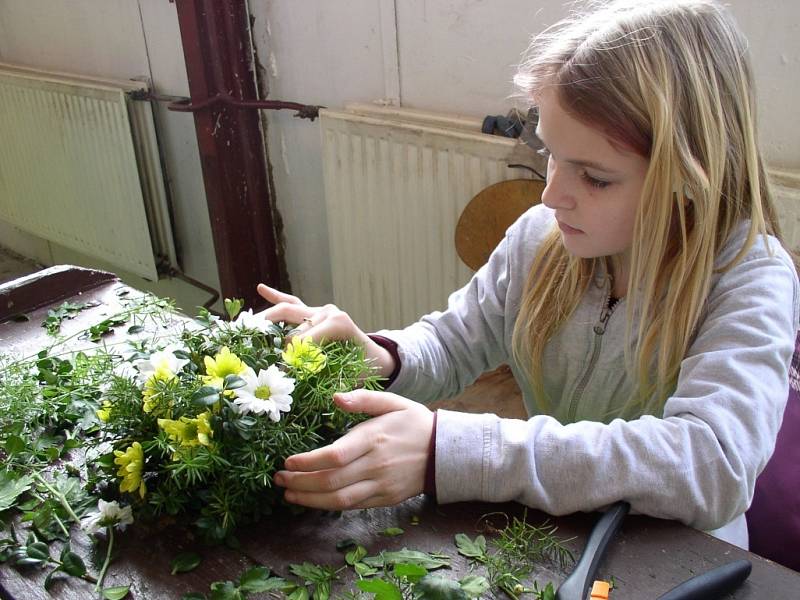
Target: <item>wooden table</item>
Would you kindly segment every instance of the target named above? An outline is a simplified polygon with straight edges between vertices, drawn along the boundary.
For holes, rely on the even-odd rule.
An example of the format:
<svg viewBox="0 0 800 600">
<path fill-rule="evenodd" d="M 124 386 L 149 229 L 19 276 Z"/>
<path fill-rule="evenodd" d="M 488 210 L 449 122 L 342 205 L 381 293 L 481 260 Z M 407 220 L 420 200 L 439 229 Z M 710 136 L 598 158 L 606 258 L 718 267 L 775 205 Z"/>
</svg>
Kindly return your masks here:
<svg viewBox="0 0 800 600">
<path fill-rule="evenodd" d="M 239 534 L 240 549 L 203 546 L 186 531 L 169 525 L 137 526 L 116 537 L 119 550 L 106 578 L 106 586 L 131 584 L 131 599 L 179 598 L 188 591 L 208 593 L 211 581 L 234 580 L 248 567 L 262 564 L 281 576 L 288 576 L 288 565 L 306 561 L 340 567 L 345 563 L 335 543 L 352 537 L 374 554 L 405 547 L 425 551 L 445 551 L 453 557 L 451 576 L 457 579 L 468 572 L 468 561 L 457 554 L 453 541 L 455 533 L 478 536 L 481 516 L 494 511 L 520 516 L 524 508 L 516 504 L 465 503 L 439 506 L 421 495 L 395 507 L 333 514 L 313 511 L 297 515 L 281 514 Z M 614 579 L 617 586 L 611 600 L 654 598 L 696 574 L 744 557 L 753 563 L 752 575 L 730 598 L 743 599 L 795 599 L 800 597 L 800 574 L 678 523 L 641 516 L 628 516 L 600 568 L 599 578 Z M 47 342 L 41 323 L 49 309 L 68 299 L 72 301 L 98 301 L 99 305 L 83 312 L 67 325 L 75 330 L 88 326 L 114 302 L 122 284 L 111 274 L 66 267 L 55 267 L 0 287 L 0 348 L 23 353 Z M 59 579 L 49 594 L 42 589 L 44 572 L 0 565 L 0 595 L 3 599 L 96 598 L 91 585 L 74 578 Z M 528 509 L 527 520 L 535 525 L 547 520 L 558 526 L 558 535 L 574 539 L 566 544 L 578 557 L 596 516 L 583 514 L 554 518 Z M 174 556 L 183 551 L 196 551 L 204 558 L 201 567 L 188 573 L 171 576 L 168 564 Z M 534 576 L 541 586 L 551 580 L 557 588 L 568 572 L 553 564 L 542 564 Z M 77 532 L 73 537 L 73 550 L 88 557 L 93 552 L 88 538 Z M 333 594 L 352 588 L 353 570 L 344 568 Z M 378 533 L 388 527 L 404 528 L 404 535 L 386 538 Z M 29 321 L 8 320 L 17 313 L 27 314 Z"/>
</svg>

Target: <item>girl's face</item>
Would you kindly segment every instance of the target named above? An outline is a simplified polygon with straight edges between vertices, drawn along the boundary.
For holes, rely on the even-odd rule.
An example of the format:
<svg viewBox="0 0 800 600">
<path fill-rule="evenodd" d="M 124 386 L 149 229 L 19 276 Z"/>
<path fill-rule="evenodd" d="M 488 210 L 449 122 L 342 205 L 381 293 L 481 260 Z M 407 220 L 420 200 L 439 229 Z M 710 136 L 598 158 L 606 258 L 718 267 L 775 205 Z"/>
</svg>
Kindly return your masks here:
<svg viewBox="0 0 800 600">
<path fill-rule="evenodd" d="M 546 186 L 542 196 L 542 203 L 554 210 L 564 245 L 570 253 L 585 258 L 613 256 L 615 283 L 626 281 L 636 213 L 649 163 L 648 159 L 638 154 L 619 149 L 611 144 L 603 133 L 580 122 L 563 110 L 553 89 L 546 89 L 538 96 L 539 120 L 536 132 L 549 154 Z"/>
</svg>

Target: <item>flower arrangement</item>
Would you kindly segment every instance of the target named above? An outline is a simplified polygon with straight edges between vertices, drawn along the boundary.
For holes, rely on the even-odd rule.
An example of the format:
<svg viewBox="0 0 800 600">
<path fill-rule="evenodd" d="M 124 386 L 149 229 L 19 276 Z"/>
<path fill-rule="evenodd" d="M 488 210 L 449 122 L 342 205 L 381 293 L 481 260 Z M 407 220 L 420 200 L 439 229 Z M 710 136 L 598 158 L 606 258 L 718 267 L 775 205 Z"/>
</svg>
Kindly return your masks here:
<svg viewBox="0 0 800 600">
<path fill-rule="evenodd" d="M 87 467 L 100 495 L 118 499 L 131 507 L 135 519 L 169 515 L 190 517 L 209 539 L 220 540 L 242 523 L 255 521 L 271 511 L 282 495 L 272 484 L 272 477 L 288 456 L 330 443 L 362 418 L 337 409 L 332 402 L 333 393 L 363 386 L 374 389 L 378 386 L 360 346 L 338 342 L 319 345 L 306 338 L 290 338 L 291 328 L 255 317 L 251 311 L 239 312 L 240 303 L 227 303 L 232 321 L 223 321 L 206 314 L 195 325 L 184 328 L 177 338 L 160 339 L 157 345 L 114 360 L 111 373 L 100 394 L 94 455 Z"/>
<path fill-rule="evenodd" d="M 112 553 L 113 531 L 138 522 L 166 518 L 195 526 L 208 541 L 223 541 L 243 524 L 257 521 L 284 501 L 271 480 L 288 456 L 329 444 L 365 417 L 343 412 L 333 404 L 333 393 L 361 387 L 378 390 L 379 384 L 361 346 L 345 342 L 316 343 L 295 336 L 291 325 L 270 322 L 241 308 L 241 302 L 225 300 L 228 321 L 202 311 L 196 320 L 178 318 L 170 302 L 146 295 L 120 299 L 124 310 L 72 336 L 60 336 L 61 319 L 74 317 L 83 307 L 53 315 L 46 322 L 47 333 L 55 337 L 51 346 L 27 358 L 0 355 L 0 531 L 11 531 L 11 536 L 0 536 L 0 562 L 54 567 L 44 585 L 59 571 L 100 584 Z M 106 560 L 97 582 L 68 544 L 73 525 L 91 535 L 104 532 L 108 541 Z M 15 534 L 18 518 L 31 523 L 27 541 Z M 65 542 L 59 559 L 50 556 L 49 542 Z M 107 335 L 127 324 L 128 328 L 122 343 Z M 79 351 L 71 343 L 81 340 Z"/>
</svg>

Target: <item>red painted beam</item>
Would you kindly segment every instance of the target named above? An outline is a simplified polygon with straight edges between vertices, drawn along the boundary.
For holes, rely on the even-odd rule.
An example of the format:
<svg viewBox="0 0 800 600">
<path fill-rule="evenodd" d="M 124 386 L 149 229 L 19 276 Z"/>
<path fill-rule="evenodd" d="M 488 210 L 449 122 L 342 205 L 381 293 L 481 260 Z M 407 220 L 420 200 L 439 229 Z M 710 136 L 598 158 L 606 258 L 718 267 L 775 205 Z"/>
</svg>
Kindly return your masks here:
<svg viewBox="0 0 800 600">
<path fill-rule="evenodd" d="M 225 298 L 242 297 L 248 307 L 260 308 L 264 303 L 255 290 L 257 283 L 263 282 L 281 289 L 289 289 L 267 172 L 265 148 L 257 110 L 222 102 L 207 103 L 210 98 L 221 95 L 245 102 L 258 100 L 252 64 L 248 17 L 245 0 L 175 0 L 177 10 L 192 104 L 206 107 L 194 112 L 196 130 L 222 294 Z"/>
</svg>

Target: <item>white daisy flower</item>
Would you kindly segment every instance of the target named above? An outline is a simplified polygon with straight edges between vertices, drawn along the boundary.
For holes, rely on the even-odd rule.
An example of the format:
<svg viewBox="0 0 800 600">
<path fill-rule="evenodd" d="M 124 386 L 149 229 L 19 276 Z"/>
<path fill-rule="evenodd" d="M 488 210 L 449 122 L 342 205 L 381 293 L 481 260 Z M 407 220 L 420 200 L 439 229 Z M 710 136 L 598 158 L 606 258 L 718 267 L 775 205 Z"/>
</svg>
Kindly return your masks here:
<svg viewBox="0 0 800 600">
<path fill-rule="evenodd" d="M 173 350 L 180 347 L 170 347 L 166 349 L 152 353 L 148 359 L 140 359 L 135 361 L 134 365 L 138 370 L 138 376 L 141 383 L 147 382 L 157 371 L 164 375 L 168 372 L 171 376 L 176 374 L 190 361 L 187 359 L 181 359 L 175 356 Z"/>
<path fill-rule="evenodd" d="M 237 398 L 233 401 L 241 413 L 268 414 L 269 418 L 275 422 L 280 420 L 281 412 L 287 412 L 291 409 L 292 399 L 291 394 L 294 390 L 295 380 L 287 376 L 273 364 L 268 369 L 259 371 L 257 375 L 253 373 L 246 373 L 241 376 L 246 382 L 245 386 L 236 390 Z"/>
<path fill-rule="evenodd" d="M 128 525 L 133 523 L 133 519 L 130 506 L 120 507 L 117 501 L 107 502 L 101 499 L 98 502 L 98 510 L 93 512 L 89 513 L 81 519 L 81 528 L 89 534 L 95 533 L 110 526 L 114 526 L 123 531 Z"/>
<path fill-rule="evenodd" d="M 272 321 L 266 319 L 258 314 L 254 314 L 252 309 L 248 309 L 248 310 L 240 312 L 237 317 L 229 326 L 234 329 L 254 329 L 265 333 L 272 325 Z"/>
</svg>

